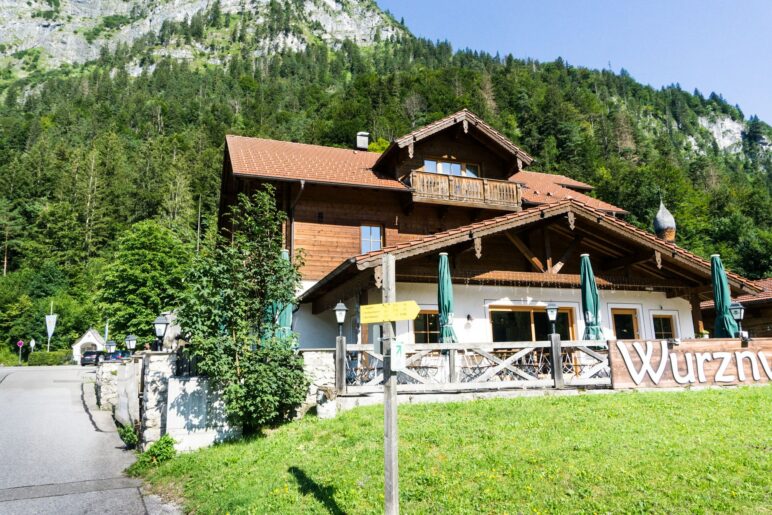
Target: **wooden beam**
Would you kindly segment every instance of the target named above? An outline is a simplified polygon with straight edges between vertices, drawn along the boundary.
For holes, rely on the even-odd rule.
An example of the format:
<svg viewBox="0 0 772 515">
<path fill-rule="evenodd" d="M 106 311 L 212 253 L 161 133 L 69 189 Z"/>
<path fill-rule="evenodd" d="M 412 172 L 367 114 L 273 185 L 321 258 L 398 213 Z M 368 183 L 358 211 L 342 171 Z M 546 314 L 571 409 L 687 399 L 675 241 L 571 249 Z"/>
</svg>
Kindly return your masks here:
<svg viewBox="0 0 772 515">
<path fill-rule="evenodd" d="M 694 287 L 683 288 L 670 291 L 666 293 L 667 298 L 684 297 L 690 297 L 695 296 L 699 297 L 699 295 L 710 292 L 712 292 L 712 285 L 702 285 Z"/>
<path fill-rule="evenodd" d="M 575 251 L 583 239 L 583 236 L 576 236 L 569 245 L 566 250 L 555 265 L 550 268 L 549 272 L 554 274 L 558 274 Z"/>
<path fill-rule="evenodd" d="M 505 230 L 504 234 L 513 244 L 529 261 L 534 268 L 538 271 L 543 273 L 547 271 L 541 261 L 519 237 Z"/>
<path fill-rule="evenodd" d="M 619 258 L 613 258 L 605 261 L 603 266 L 600 267 L 602 272 L 607 272 L 635 265 L 649 261 L 654 257 L 654 252 L 648 250 L 643 252 L 640 252 Z"/>
<path fill-rule="evenodd" d="M 546 269 L 551 270 L 553 266 L 552 251 L 551 249 L 550 232 L 547 226 L 542 229 L 543 236 L 544 250 L 544 257 L 546 264 Z"/>
</svg>

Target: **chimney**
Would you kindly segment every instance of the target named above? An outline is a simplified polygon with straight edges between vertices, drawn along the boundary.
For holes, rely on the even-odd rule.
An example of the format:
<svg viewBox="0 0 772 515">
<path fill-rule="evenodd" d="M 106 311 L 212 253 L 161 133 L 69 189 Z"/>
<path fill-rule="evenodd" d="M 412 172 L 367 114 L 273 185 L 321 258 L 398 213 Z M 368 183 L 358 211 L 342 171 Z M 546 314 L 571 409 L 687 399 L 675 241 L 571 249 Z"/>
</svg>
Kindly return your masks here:
<svg viewBox="0 0 772 515">
<path fill-rule="evenodd" d="M 369 132 L 358 132 L 356 139 L 356 148 L 359 150 L 367 150 L 369 145 Z"/>
<path fill-rule="evenodd" d="M 673 216 L 667 209 L 662 201 L 660 201 L 660 206 L 654 220 L 654 230 L 658 238 L 671 243 L 675 242 L 676 236 L 676 224 Z"/>
</svg>

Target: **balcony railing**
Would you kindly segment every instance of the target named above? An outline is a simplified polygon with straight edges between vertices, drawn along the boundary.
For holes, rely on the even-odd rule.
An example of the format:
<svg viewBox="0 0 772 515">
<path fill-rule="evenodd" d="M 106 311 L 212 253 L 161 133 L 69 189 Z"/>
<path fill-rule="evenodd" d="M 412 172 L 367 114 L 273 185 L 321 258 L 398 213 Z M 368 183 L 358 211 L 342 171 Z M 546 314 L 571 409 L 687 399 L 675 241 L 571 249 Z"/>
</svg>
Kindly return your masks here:
<svg viewBox="0 0 772 515">
<path fill-rule="evenodd" d="M 500 180 L 475 178 L 414 171 L 409 176 L 410 185 L 413 190 L 413 200 L 416 202 L 461 205 L 465 206 L 519 211 L 521 207 L 520 189 L 518 184 Z"/>
</svg>

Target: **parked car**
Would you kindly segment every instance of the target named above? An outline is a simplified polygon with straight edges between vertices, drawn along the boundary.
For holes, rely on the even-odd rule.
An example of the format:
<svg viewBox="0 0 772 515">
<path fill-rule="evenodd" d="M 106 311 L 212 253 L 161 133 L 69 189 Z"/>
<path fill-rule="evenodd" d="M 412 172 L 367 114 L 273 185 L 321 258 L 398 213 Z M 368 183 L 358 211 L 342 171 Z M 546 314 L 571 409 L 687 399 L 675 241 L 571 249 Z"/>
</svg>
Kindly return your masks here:
<svg viewBox="0 0 772 515">
<path fill-rule="evenodd" d="M 113 352 L 105 354 L 104 357 L 104 362 L 120 362 L 124 359 L 121 353 L 124 351 L 113 351 Z"/>
<path fill-rule="evenodd" d="M 80 362 L 81 366 L 90 365 L 97 365 L 104 360 L 104 352 L 100 351 L 85 351 L 81 356 Z"/>
</svg>

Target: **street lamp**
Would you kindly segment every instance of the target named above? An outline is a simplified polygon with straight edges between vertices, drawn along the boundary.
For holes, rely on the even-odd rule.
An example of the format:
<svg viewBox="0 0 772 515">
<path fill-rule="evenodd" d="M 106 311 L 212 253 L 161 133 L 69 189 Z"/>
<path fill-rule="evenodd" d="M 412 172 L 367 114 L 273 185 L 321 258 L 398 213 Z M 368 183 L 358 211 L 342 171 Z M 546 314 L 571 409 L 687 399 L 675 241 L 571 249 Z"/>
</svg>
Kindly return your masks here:
<svg viewBox="0 0 772 515">
<path fill-rule="evenodd" d="M 125 344 L 127 349 L 133 353 L 134 350 L 136 346 L 137 338 L 134 334 L 130 334 L 125 337 Z"/>
<path fill-rule="evenodd" d="M 343 326 L 345 319 L 347 308 L 345 304 L 341 300 L 334 308 L 336 318 L 339 328 L 339 337 L 343 337 Z"/>
<path fill-rule="evenodd" d="M 163 338 L 164 338 L 169 322 L 165 316 L 161 315 L 153 322 L 154 326 L 156 338 L 155 346 L 156 348 L 154 350 L 158 351 L 162 349 Z"/>
<path fill-rule="evenodd" d="M 547 303 L 546 309 L 547 317 L 550 323 L 551 327 L 551 334 L 556 334 L 556 323 L 558 311 L 558 306 L 553 302 Z"/>
<path fill-rule="evenodd" d="M 111 353 L 115 351 L 116 346 L 116 342 L 112 340 L 109 340 L 106 345 L 108 353 Z"/>
<path fill-rule="evenodd" d="M 732 302 L 729 307 L 729 310 L 733 318 L 738 325 L 739 336 L 744 344 L 748 342 L 749 339 L 746 333 L 743 332 L 741 324 L 744 317 L 744 306 L 738 302 Z"/>
</svg>

